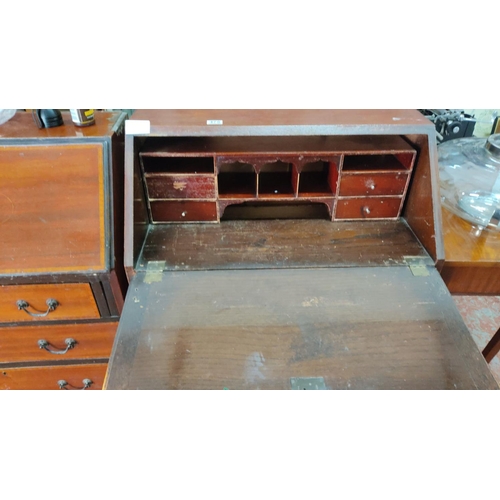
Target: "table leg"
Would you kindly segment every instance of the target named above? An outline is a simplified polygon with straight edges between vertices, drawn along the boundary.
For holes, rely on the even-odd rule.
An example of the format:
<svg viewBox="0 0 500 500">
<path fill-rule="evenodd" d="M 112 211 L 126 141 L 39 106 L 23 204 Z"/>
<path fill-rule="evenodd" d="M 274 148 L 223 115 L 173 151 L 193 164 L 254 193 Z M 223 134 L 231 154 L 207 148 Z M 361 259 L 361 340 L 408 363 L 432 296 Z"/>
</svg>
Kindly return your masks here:
<svg viewBox="0 0 500 500">
<path fill-rule="evenodd" d="M 488 363 L 493 359 L 500 350 L 500 328 L 493 336 L 486 346 L 483 350 L 482 353 Z"/>
</svg>

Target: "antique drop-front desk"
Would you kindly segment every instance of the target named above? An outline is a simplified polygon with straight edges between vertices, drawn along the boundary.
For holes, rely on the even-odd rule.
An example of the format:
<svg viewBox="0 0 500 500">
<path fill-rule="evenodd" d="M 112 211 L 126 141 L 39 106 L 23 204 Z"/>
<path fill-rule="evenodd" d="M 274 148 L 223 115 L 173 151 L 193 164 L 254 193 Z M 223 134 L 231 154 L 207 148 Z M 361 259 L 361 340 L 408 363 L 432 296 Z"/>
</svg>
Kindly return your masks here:
<svg viewBox="0 0 500 500">
<path fill-rule="evenodd" d="M 240 110 L 138 110 L 126 125 L 125 262 L 130 285 L 111 356 L 105 389 L 441 389 L 498 388 L 485 362 L 467 330 L 438 271 L 443 259 L 436 147 L 433 125 L 416 111 Z"/>
<path fill-rule="evenodd" d="M 97 112 L 95 125 L 83 128 L 73 125 L 69 113 L 63 113 L 64 126 L 38 130 L 30 113 L 18 112 L 11 120 L 0 126 L 0 389 L 101 389 L 104 380 L 127 284 L 123 263 L 123 131 L 126 114 Z"/>
</svg>

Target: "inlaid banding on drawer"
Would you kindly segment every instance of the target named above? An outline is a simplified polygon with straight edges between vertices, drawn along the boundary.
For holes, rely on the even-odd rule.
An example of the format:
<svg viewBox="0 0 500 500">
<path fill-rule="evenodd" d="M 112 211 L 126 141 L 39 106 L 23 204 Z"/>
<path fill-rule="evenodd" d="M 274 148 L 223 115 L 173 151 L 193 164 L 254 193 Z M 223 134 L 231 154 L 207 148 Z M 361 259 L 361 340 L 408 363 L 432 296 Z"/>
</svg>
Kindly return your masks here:
<svg viewBox="0 0 500 500">
<path fill-rule="evenodd" d="M 402 173 L 383 173 L 361 174 L 343 174 L 341 177 L 339 196 L 368 196 L 391 195 L 403 195 L 408 179 L 408 174 Z"/>
<path fill-rule="evenodd" d="M 398 217 L 402 201 L 402 198 L 396 197 L 366 197 L 362 198 L 344 198 L 338 200 L 335 219 L 367 219 L 390 218 L 394 218 Z"/>
<path fill-rule="evenodd" d="M 69 390 L 76 390 L 84 388 L 87 380 L 88 387 L 85 390 L 98 390 L 102 389 L 107 369 L 107 363 L 101 363 L 97 364 L 86 364 L 49 366 L 14 368 L 0 368 L 0 390 L 61 390 L 60 382 L 65 381 L 64 389 Z"/>
<path fill-rule="evenodd" d="M 76 284 L 54 284 L 32 285 L 10 285 L 0 286 L 0 322 L 26 322 L 59 320 L 99 318 L 100 316 L 90 285 L 86 282 Z M 51 300 L 56 301 L 55 305 L 51 311 L 47 303 Z M 21 308 L 22 303 L 27 305 Z"/>
<path fill-rule="evenodd" d="M 187 175 L 165 174 L 146 174 L 146 182 L 150 199 L 163 199 L 167 198 L 188 199 L 216 199 L 215 177 L 208 175 Z"/>
<path fill-rule="evenodd" d="M 217 203 L 208 201 L 159 201 L 155 200 L 150 202 L 152 215 L 154 222 L 185 222 L 208 221 L 217 221 Z"/>
<path fill-rule="evenodd" d="M 118 322 L 101 322 L 99 323 L 62 324 L 54 325 L 37 325 L 8 327 L 0 329 L 0 363 L 32 361 L 58 361 L 80 359 L 100 359 L 109 358 L 111 351 Z M 68 349 L 68 340 L 74 340 L 74 345 Z M 46 349 L 40 346 L 43 340 L 46 344 Z"/>
</svg>

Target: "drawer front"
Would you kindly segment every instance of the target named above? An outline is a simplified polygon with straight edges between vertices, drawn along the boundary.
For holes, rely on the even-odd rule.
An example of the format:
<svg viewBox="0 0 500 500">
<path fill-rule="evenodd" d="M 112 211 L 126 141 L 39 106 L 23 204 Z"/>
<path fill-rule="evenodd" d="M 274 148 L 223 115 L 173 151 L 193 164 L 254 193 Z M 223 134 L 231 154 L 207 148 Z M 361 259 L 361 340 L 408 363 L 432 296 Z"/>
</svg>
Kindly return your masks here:
<svg viewBox="0 0 500 500">
<path fill-rule="evenodd" d="M 5 146 L 0 149 L 0 275 L 78 271 L 94 271 L 106 269 L 105 254 L 105 208 L 103 146 L 99 144 L 68 144 L 68 145 L 20 146 Z"/>
<path fill-rule="evenodd" d="M 401 198 L 382 197 L 378 198 L 346 198 L 338 200 L 335 219 L 361 219 L 384 218 L 394 218 L 398 216 L 402 200 Z"/>
<path fill-rule="evenodd" d="M 113 321 L 104 323 L 75 324 L 67 325 L 55 325 L 23 326 L 0 328 L 0 363 L 6 363 L 28 361 L 59 361 L 69 359 L 82 359 L 109 358 L 111 351 L 118 323 Z"/>
<path fill-rule="evenodd" d="M 175 175 L 156 175 L 148 174 L 146 180 L 150 199 L 162 199 L 166 198 L 183 199 L 216 199 L 215 180 L 215 176 Z"/>
<path fill-rule="evenodd" d="M 0 322 L 33 322 L 59 320 L 100 318 L 100 316 L 90 285 L 82 282 L 82 284 L 12 285 L 0 286 Z M 51 298 L 58 302 L 54 309 L 49 311 L 48 302 Z M 28 304 L 23 310 L 19 308 L 18 301 L 23 301 Z M 32 316 L 36 313 L 40 316 Z"/>
<path fill-rule="evenodd" d="M 87 379 L 92 382 L 86 390 L 98 390 L 102 389 L 107 367 L 107 363 L 100 363 L 98 364 L 46 366 L 40 367 L 6 368 L 0 368 L 0 390 L 60 390 L 59 381 L 64 381 L 67 383 L 64 387 L 68 390 L 75 390 L 82 389 L 85 385 L 83 381 Z"/>
<path fill-rule="evenodd" d="M 389 195 L 403 195 L 408 178 L 408 174 L 397 174 L 385 173 L 383 174 L 343 174 L 341 178 L 340 189 L 339 195 L 344 196 L 366 196 Z"/>
<path fill-rule="evenodd" d="M 151 201 L 151 210 L 154 222 L 186 222 L 209 221 L 217 221 L 217 202 L 178 201 Z"/>
</svg>

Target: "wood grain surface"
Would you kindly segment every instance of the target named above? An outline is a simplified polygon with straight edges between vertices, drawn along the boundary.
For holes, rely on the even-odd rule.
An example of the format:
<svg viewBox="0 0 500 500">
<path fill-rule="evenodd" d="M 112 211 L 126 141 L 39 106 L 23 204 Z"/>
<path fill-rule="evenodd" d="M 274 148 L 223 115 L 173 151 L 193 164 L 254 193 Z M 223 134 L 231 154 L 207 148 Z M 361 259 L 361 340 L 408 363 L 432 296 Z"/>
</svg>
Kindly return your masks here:
<svg viewBox="0 0 500 500">
<path fill-rule="evenodd" d="M 45 145 L 22 145 L 0 146 L 0 274 L 45 273 L 71 271 L 101 271 L 106 269 L 105 254 L 106 245 L 104 195 L 103 144 L 93 144 Z"/>
<path fill-rule="evenodd" d="M 377 268 L 373 268 L 166 272 L 158 279 L 144 281 L 145 273 L 138 273 L 131 285 L 113 349 L 107 380 L 107 389 L 289 389 L 291 377 L 323 377 L 327 388 L 334 389 L 493 389 L 498 387 L 437 271 L 430 266 L 428 276 L 418 278 L 406 267 Z"/>
<path fill-rule="evenodd" d="M 101 322 L 95 323 L 64 324 L 8 327 L 0 329 L 0 363 L 30 362 L 41 361 L 54 361 L 58 362 L 69 359 L 76 359 L 109 358 L 117 327 L 119 322 Z M 40 349 L 38 341 L 42 339 L 48 341 L 50 350 L 58 351 L 66 349 L 65 339 L 72 338 L 77 344 L 64 355 L 52 354 L 44 349 Z"/>
<path fill-rule="evenodd" d="M 376 221 L 332 222 L 325 220 L 293 220 L 249 220 L 223 221 L 219 224 L 155 225 L 150 228 L 137 268 L 145 270 L 149 261 L 164 261 L 167 270 L 236 269 L 298 267 L 303 268 L 326 267 L 343 267 L 389 265 L 404 265 L 404 256 L 417 256 L 426 257 L 427 253 L 414 237 L 411 231 L 403 221 Z"/>
<path fill-rule="evenodd" d="M 442 271 L 442 277 L 451 293 L 477 294 L 500 294 L 500 231 L 482 230 L 443 208 L 442 212 L 443 224 L 443 233 L 446 259 Z"/>
<path fill-rule="evenodd" d="M 28 285 L 12 285 L 0 286 L 0 322 L 33 322 L 74 319 L 84 319 L 99 318 L 100 316 L 90 285 L 85 283 L 76 284 L 50 284 Z M 30 306 L 28 310 L 34 313 L 43 313 L 47 311 L 46 299 L 54 299 L 58 301 L 59 305 L 45 317 L 32 317 L 23 310 L 19 310 L 16 304 L 17 300 L 26 300 Z"/>
<path fill-rule="evenodd" d="M 0 390 L 60 390 L 58 383 L 59 380 L 64 380 L 68 383 L 67 390 L 77 390 L 83 388 L 83 379 L 89 379 L 93 382 L 87 390 L 98 390 L 102 389 L 107 367 L 107 363 L 49 366 L 37 367 L 7 368 L 0 368 Z"/>
</svg>

